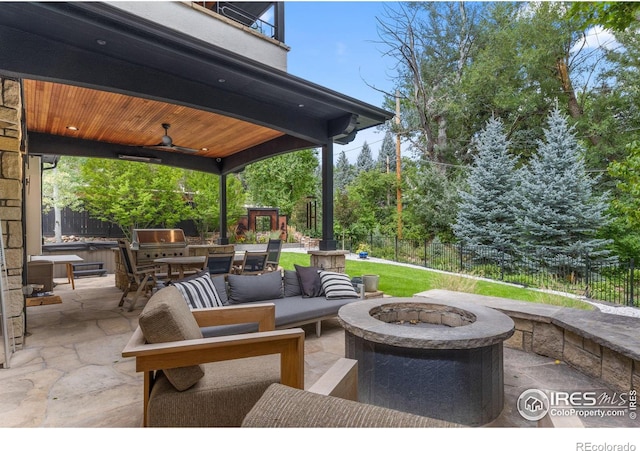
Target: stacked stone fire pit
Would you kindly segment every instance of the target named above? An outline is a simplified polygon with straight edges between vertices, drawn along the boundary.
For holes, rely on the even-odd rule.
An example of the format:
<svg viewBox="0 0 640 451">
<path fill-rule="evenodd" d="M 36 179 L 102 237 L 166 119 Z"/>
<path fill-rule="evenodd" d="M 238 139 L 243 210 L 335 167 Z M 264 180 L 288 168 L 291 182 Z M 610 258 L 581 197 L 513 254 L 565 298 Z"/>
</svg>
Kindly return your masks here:
<svg viewBox="0 0 640 451">
<path fill-rule="evenodd" d="M 345 330 L 346 344 L 346 357 L 358 360 L 359 401 L 403 411 L 473 426 L 484 425 L 494 420 L 502 411 L 504 398 L 503 363 L 503 342 L 514 333 L 514 323 L 507 315 L 489 308 L 466 302 L 420 300 L 419 298 L 384 298 L 385 299 L 359 301 L 342 307 L 339 312 L 339 320 Z"/>
</svg>

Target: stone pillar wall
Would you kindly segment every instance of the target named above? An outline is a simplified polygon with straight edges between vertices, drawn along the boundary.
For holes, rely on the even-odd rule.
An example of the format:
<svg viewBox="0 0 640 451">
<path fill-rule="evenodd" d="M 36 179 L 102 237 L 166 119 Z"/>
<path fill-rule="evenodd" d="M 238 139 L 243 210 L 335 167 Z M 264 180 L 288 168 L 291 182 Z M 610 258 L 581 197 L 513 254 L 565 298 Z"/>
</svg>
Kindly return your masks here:
<svg viewBox="0 0 640 451">
<path fill-rule="evenodd" d="M 346 255 L 349 251 L 338 250 L 332 251 L 321 251 L 323 250 L 315 251 L 307 251 L 310 256 L 310 266 L 319 267 L 325 270 L 334 272 L 345 273 Z"/>
<path fill-rule="evenodd" d="M 19 81 L 0 77 L 0 221 L 2 221 L 2 238 L 5 250 L 5 256 L 7 268 L 9 291 L 5 293 L 6 313 L 9 324 L 9 335 L 15 339 L 15 345 L 22 345 L 24 334 L 24 297 L 22 293 L 22 275 L 24 264 L 23 259 L 24 251 L 23 228 L 23 155 L 21 151 L 22 129 L 22 107 L 21 90 Z M 0 352 L 0 362 L 5 363 L 3 348 Z"/>
</svg>

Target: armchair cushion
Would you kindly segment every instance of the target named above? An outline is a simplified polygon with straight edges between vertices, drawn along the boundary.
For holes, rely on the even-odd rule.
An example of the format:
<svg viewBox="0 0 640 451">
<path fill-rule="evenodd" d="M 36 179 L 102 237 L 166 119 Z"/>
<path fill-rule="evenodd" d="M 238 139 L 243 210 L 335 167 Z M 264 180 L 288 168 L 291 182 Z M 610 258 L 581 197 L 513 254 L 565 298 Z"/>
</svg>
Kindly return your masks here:
<svg viewBox="0 0 640 451">
<path fill-rule="evenodd" d="M 461 427 L 461 425 L 441 420 L 398 411 L 387 408 L 320 394 L 293 388 L 278 384 L 274 384 L 267 389 L 264 394 L 247 415 L 242 423 L 242 427 L 277 428 L 311 428 L 315 427 L 338 428 L 390 428 L 429 427 L 433 428 L 456 427 Z"/>
<path fill-rule="evenodd" d="M 180 298 L 182 296 L 175 286 L 169 286 L 158 291 L 150 298 L 139 317 L 139 326 L 147 343 L 162 343 L 203 338 L 201 331 L 187 304 L 183 302 L 176 302 L 176 297 Z M 163 370 L 167 378 L 177 391 L 183 391 L 191 387 L 204 376 L 204 369 L 200 364 L 187 367 L 173 368 Z"/>
<path fill-rule="evenodd" d="M 279 355 L 268 355 L 206 364 L 205 376 L 187 391 L 177 392 L 162 374 L 155 380 L 149 402 L 149 412 L 148 425 L 154 427 L 238 427 L 246 415 L 270 384 L 280 382 Z"/>
<path fill-rule="evenodd" d="M 320 271 L 319 273 L 325 297 L 330 300 L 333 299 L 341 299 L 358 298 L 360 297 L 353 286 L 351 280 L 347 274 L 327 271 Z"/>
<path fill-rule="evenodd" d="M 282 276 L 279 270 L 258 275 L 233 275 L 231 273 L 228 277 L 229 289 L 229 300 L 230 304 L 239 304 L 249 302 L 263 301 L 281 298 L 283 297 Z"/>
<path fill-rule="evenodd" d="M 210 276 L 209 272 L 205 270 L 198 273 L 192 276 L 171 282 L 171 285 L 176 287 L 186 302 L 190 309 L 221 307 L 224 305 L 223 301 L 214 284 Z"/>
</svg>

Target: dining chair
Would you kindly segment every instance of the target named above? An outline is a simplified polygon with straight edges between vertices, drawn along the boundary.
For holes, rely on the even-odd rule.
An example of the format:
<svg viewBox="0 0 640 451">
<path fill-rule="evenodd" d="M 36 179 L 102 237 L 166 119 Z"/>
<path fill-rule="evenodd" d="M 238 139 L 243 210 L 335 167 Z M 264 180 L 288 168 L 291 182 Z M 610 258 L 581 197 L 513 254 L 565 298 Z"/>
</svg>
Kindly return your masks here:
<svg viewBox="0 0 640 451">
<path fill-rule="evenodd" d="M 234 251 L 230 253 L 210 253 L 207 259 L 206 266 L 209 270 L 210 275 L 230 274 L 232 271 L 235 254 Z"/>
<path fill-rule="evenodd" d="M 151 265 L 137 265 L 135 258 L 133 255 L 129 241 L 125 239 L 118 239 L 118 246 L 120 250 L 122 263 L 124 265 L 128 279 L 128 283 L 119 302 L 118 306 L 122 306 L 126 300 L 129 302 L 129 312 L 134 309 L 138 299 L 143 292 L 148 293 L 158 282 L 157 273 L 161 272 L 161 266 L 155 264 Z M 138 287 L 132 298 L 126 297 L 134 286 Z"/>
<path fill-rule="evenodd" d="M 267 251 L 268 255 L 266 263 L 266 268 L 271 271 L 274 271 L 278 269 L 280 256 L 282 245 L 282 239 L 269 239 L 267 246 Z"/>
<path fill-rule="evenodd" d="M 244 275 L 255 275 L 263 273 L 265 270 L 268 254 L 267 252 L 262 252 L 246 251 L 245 254 L 242 266 L 239 271 L 239 274 Z"/>
</svg>

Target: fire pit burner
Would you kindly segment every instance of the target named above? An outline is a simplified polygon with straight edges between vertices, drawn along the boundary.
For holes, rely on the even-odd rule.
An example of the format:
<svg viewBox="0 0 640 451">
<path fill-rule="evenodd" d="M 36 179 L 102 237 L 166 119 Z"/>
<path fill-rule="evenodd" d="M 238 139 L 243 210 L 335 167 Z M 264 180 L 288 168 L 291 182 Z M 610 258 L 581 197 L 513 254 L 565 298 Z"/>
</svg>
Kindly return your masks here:
<svg viewBox="0 0 640 451">
<path fill-rule="evenodd" d="M 503 380 L 503 341 L 514 333 L 514 323 L 508 316 L 495 310 L 469 303 L 411 298 L 385 298 L 355 302 L 344 306 L 339 310 L 339 320 L 345 330 L 346 356 L 358 360 L 359 401 L 472 426 L 483 425 L 495 419 L 502 412 L 504 395 Z"/>
<path fill-rule="evenodd" d="M 465 326 L 473 323 L 476 319 L 475 315 L 467 311 L 451 307 L 435 304 L 409 304 L 395 304 L 383 305 L 370 311 L 370 315 L 374 318 L 383 322 L 391 324 L 421 327 L 456 327 Z"/>
</svg>

